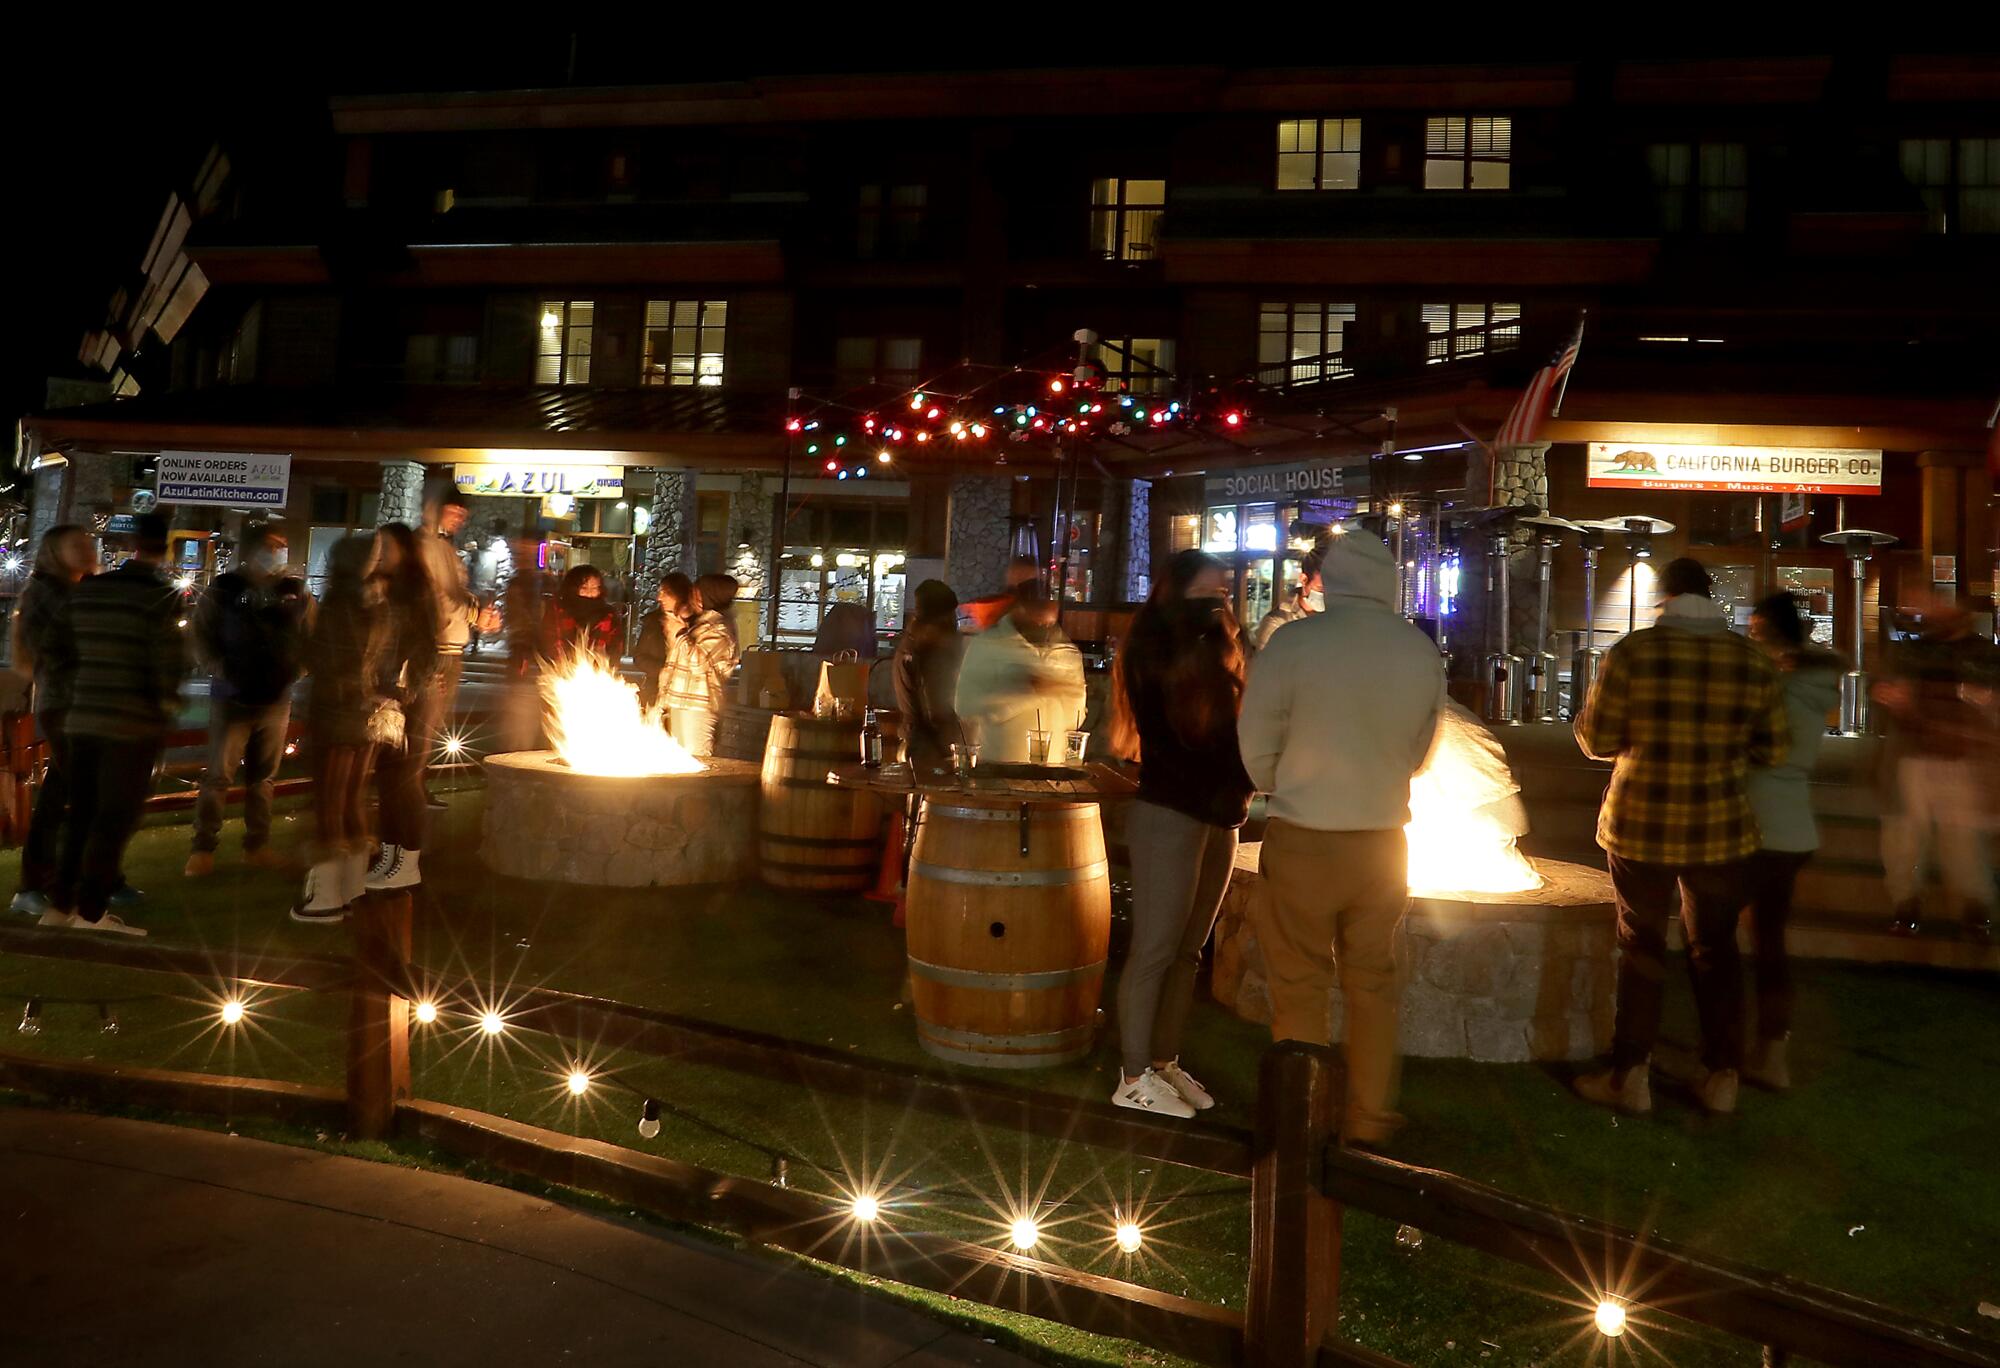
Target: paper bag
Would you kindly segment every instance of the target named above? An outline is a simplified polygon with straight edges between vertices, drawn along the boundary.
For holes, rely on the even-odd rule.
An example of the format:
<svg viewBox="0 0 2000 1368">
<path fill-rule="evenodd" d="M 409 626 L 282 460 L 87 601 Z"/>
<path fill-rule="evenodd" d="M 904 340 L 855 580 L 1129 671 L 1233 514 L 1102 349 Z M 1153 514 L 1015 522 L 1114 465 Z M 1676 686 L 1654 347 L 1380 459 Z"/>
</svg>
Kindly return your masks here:
<svg viewBox="0 0 2000 1368">
<path fill-rule="evenodd" d="M 860 721 L 867 706 L 869 666 L 858 661 L 854 652 L 845 650 L 833 659 L 822 663 L 814 704 L 814 711 L 817 716 Z"/>
<path fill-rule="evenodd" d="M 743 706 L 753 708 L 773 707 L 778 710 L 790 709 L 789 690 L 777 654 L 768 651 L 750 650 L 742 654 L 738 702 Z"/>
</svg>

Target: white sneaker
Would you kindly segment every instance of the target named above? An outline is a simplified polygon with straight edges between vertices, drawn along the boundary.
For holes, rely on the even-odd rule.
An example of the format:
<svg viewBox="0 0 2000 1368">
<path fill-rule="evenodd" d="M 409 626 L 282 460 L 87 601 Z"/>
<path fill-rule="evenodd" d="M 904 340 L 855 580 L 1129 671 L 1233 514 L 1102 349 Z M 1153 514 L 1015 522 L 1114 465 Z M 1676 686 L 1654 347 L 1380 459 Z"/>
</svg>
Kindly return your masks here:
<svg viewBox="0 0 2000 1368">
<path fill-rule="evenodd" d="M 300 896 L 290 911 L 290 919 L 301 923 L 320 924 L 337 923 L 346 916 L 342 873 L 345 866 L 345 856 L 331 860 L 316 861 L 309 869 L 305 877 Z"/>
<path fill-rule="evenodd" d="M 1153 1069 L 1148 1068 L 1133 1083 L 1124 1081 L 1122 1074 L 1112 1099 L 1116 1106 L 1182 1118 L 1193 1118 L 1196 1109 L 1172 1086 Z"/>
<path fill-rule="evenodd" d="M 135 937 L 145 937 L 149 934 L 147 930 L 127 923 L 114 913 L 107 912 L 94 922 L 79 915 L 72 916 L 71 929 L 112 933 Z"/>
<path fill-rule="evenodd" d="M 1181 1067 L 1177 1058 L 1156 1071 L 1181 1097 L 1198 1111 L 1209 1110 L 1215 1106 L 1215 1099 L 1201 1084 Z"/>
<path fill-rule="evenodd" d="M 366 891 L 386 891 L 415 887 L 421 883 L 420 864 L 421 851 L 394 845 L 384 845 L 381 857 L 367 874 Z"/>
<path fill-rule="evenodd" d="M 51 906 L 42 912 L 38 920 L 38 926 L 46 928 L 59 929 L 72 927 L 77 922 L 74 913 Z"/>
</svg>

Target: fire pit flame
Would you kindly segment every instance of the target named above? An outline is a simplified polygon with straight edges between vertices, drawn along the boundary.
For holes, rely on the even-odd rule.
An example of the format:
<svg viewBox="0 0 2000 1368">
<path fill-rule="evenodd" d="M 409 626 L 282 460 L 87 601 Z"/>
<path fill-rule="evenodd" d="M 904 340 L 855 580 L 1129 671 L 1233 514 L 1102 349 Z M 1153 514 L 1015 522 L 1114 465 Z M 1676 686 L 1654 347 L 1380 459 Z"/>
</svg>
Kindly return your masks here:
<svg viewBox="0 0 2000 1368">
<path fill-rule="evenodd" d="M 1411 819 L 1405 829 L 1408 846 L 1408 878 L 1413 896 L 1460 897 L 1467 894 L 1524 892 L 1542 886 L 1542 878 L 1514 844 L 1528 827 L 1517 784 L 1498 740 L 1467 710 L 1452 702 L 1444 710 L 1431 754 L 1411 785 Z"/>
<path fill-rule="evenodd" d="M 576 652 L 564 663 L 545 668 L 540 681 L 547 714 L 547 729 L 552 747 L 561 761 L 579 773 L 611 777 L 699 774 L 706 767 L 667 734 L 657 710 L 641 710 L 636 689 L 600 658 L 588 652 Z"/>
</svg>

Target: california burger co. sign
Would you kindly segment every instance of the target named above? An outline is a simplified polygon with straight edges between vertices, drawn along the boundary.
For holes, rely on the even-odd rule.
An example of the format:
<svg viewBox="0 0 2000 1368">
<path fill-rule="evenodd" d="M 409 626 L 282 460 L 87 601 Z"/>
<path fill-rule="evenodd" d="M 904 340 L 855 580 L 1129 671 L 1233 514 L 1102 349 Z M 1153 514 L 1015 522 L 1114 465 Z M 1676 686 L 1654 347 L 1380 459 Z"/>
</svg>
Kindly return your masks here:
<svg viewBox="0 0 2000 1368">
<path fill-rule="evenodd" d="M 1878 450 L 1590 442 L 1587 483 L 1590 487 L 1795 494 L 1876 495 L 1881 487 L 1883 452 Z"/>
</svg>

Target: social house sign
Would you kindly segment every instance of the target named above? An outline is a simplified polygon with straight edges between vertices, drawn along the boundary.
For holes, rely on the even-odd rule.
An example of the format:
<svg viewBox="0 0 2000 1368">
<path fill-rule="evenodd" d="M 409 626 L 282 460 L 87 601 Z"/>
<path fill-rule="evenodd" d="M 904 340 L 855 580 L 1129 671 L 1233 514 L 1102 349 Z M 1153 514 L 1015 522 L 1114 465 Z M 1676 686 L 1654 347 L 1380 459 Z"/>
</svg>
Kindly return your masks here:
<svg viewBox="0 0 2000 1368">
<path fill-rule="evenodd" d="M 291 455 L 161 451 L 157 464 L 155 492 L 159 503 L 247 508 L 281 507 L 287 502 Z"/>
<path fill-rule="evenodd" d="M 1588 452 L 1588 486 L 1606 488 L 1848 495 L 1874 495 L 1880 492 L 1884 453 L 1878 450 L 1592 442 Z"/>
</svg>

